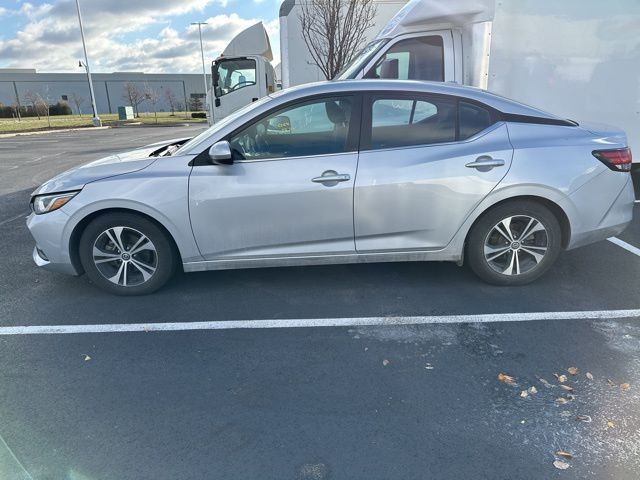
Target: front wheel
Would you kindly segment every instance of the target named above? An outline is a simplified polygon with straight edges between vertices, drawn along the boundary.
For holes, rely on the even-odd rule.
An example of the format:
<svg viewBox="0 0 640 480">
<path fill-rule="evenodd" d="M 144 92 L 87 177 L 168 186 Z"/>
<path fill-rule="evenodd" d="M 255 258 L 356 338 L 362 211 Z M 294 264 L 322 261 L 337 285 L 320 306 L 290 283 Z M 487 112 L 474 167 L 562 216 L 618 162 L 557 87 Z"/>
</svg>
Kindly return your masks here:
<svg viewBox="0 0 640 480">
<path fill-rule="evenodd" d="M 86 273 L 93 283 L 105 290 L 118 295 L 141 295 L 151 293 L 164 285 L 172 275 L 176 264 L 176 258 L 167 235 L 153 222 L 138 215 L 126 213 L 109 213 L 101 216 L 92 221 L 83 232 L 79 245 L 79 256 Z"/>
<path fill-rule="evenodd" d="M 494 208 L 483 215 L 474 226 L 469 236 L 467 247 L 468 262 L 472 270 L 483 280 L 489 283 L 506 286 L 527 284 L 543 275 L 552 265 L 561 251 L 561 229 L 558 221 L 554 214 L 542 204 L 530 201 L 513 201 Z"/>
</svg>

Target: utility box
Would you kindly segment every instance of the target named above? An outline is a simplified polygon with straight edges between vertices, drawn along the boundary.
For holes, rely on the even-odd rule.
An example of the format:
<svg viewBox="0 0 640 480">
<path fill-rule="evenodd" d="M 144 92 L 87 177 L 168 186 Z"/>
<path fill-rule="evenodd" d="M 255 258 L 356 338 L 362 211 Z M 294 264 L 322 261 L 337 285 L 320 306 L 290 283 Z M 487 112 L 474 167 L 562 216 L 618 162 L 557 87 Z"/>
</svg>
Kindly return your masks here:
<svg viewBox="0 0 640 480">
<path fill-rule="evenodd" d="M 132 106 L 119 106 L 118 109 L 118 119 L 121 120 L 129 120 L 134 119 L 134 115 L 133 108 Z"/>
</svg>

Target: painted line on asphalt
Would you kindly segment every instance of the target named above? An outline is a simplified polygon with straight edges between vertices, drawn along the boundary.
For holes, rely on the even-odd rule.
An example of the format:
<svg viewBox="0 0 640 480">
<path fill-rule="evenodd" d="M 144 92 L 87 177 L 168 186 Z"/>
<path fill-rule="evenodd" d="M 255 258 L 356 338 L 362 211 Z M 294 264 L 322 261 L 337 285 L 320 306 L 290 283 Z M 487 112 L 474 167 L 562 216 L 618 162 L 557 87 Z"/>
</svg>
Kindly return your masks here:
<svg viewBox="0 0 640 480">
<path fill-rule="evenodd" d="M 640 248 L 638 248 L 615 237 L 611 237 L 607 239 L 607 240 L 616 245 L 638 256 L 640 256 Z"/>
<path fill-rule="evenodd" d="M 0 222 L 0 226 L 10 223 L 21 218 L 25 218 L 30 214 L 27 212 L 5 220 L 1 221 Z"/>
<path fill-rule="evenodd" d="M 14 326 L 0 327 L 0 335 L 25 335 L 58 334 L 138 332 L 184 331 L 195 330 L 271 329 L 286 328 L 348 327 L 365 326 L 385 326 L 439 324 L 474 323 L 519 322 L 542 320 L 586 320 L 632 318 L 640 318 L 640 309 L 610 310 L 588 311 L 509 313 L 495 314 L 427 316 L 331 318 L 305 319 L 276 319 L 184 322 L 122 324 Z"/>
</svg>

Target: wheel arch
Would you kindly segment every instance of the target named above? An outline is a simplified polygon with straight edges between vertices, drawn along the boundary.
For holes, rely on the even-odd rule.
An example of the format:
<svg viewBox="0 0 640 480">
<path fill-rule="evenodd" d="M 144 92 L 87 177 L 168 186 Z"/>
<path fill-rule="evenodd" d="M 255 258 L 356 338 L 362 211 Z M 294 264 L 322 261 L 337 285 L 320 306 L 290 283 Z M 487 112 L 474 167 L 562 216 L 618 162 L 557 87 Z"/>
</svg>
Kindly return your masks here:
<svg viewBox="0 0 640 480">
<path fill-rule="evenodd" d="M 124 213 L 137 215 L 150 221 L 156 225 L 166 236 L 169 241 L 177 259 L 182 258 L 178 247 L 174 237 L 171 233 L 162 223 L 152 216 L 138 210 L 128 208 L 116 207 L 111 208 L 106 208 L 94 211 L 88 214 L 79 221 L 74 227 L 69 238 L 69 257 L 74 267 L 79 274 L 84 274 L 84 269 L 80 261 L 79 248 L 80 239 L 87 226 L 95 219 L 103 215 L 113 213 Z"/>
<path fill-rule="evenodd" d="M 520 195 L 506 198 L 492 204 L 484 210 L 476 217 L 466 233 L 464 243 L 465 249 L 470 235 L 475 226 L 483 216 L 493 209 L 508 203 L 515 201 L 530 201 L 540 203 L 550 210 L 557 219 L 561 229 L 561 244 L 563 249 L 566 249 L 571 238 L 571 226 L 569 218 L 566 212 L 555 202 L 547 198 L 535 195 Z"/>
</svg>

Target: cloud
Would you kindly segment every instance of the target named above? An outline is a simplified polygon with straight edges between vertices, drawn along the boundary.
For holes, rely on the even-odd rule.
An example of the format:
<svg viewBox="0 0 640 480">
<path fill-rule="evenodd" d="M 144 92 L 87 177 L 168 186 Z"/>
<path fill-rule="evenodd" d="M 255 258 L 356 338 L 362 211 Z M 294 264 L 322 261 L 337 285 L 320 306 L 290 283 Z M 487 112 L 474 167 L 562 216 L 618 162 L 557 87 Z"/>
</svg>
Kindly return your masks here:
<svg viewBox="0 0 640 480">
<path fill-rule="evenodd" d="M 188 25 L 179 29 L 173 28 L 172 23 L 179 16 L 204 12 L 205 7 L 225 5 L 228 0 L 111 0 L 107 2 L 81 2 L 84 28 L 92 69 L 97 72 L 105 72 L 130 70 L 150 72 L 199 72 L 201 68 L 199 36 L 197 26 Z M 41 71 L 77 71 L 77 60 L 83 56 L 74 0 L 63 0 L 52 5 L 46 4 L 35 6 L 29 3 L 23 3 L 18 10 L 8 10 L 4 15 L 21 15 L 27 21 L 13 37 L 0 41 L 0 65 L 10 67 L 35 68 Z M 212 60 L 219 55 L 231 39 L 243 29 L 258 22 L 259 18 L 244 18 L 235 13 L 211 16 L 205 20 L 208 24 L 203 27 L 203 43 L 206 59 Z M 273 42 L 273 35 L 277 35 L 277 17 L 265 24 Z M 154 32 L 163 24 L 167 25 L 157 34 L 144 33 L 152 28 Z"/>
</svg>

